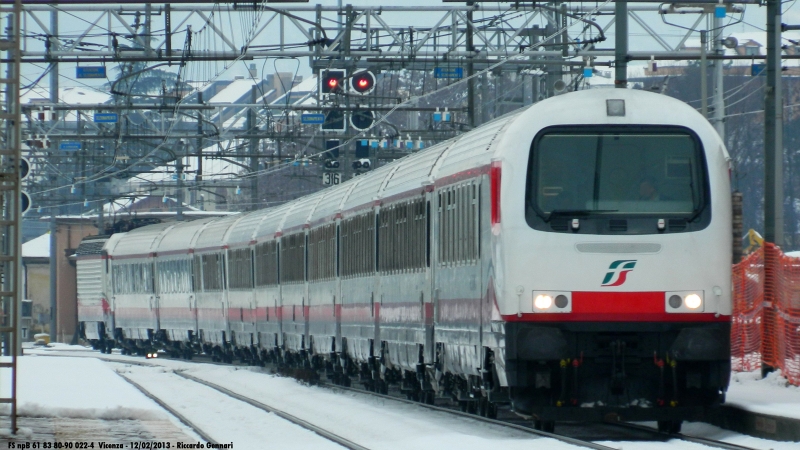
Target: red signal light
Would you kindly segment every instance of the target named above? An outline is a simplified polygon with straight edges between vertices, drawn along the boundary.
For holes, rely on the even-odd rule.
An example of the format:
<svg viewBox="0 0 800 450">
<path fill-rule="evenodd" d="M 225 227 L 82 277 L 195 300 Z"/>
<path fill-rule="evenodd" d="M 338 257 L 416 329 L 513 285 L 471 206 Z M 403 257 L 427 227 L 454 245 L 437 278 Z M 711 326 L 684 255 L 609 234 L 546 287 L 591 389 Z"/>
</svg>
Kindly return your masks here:
<svg viewBox="0 0 800 450">
<path fill-rule="evenodd" d="M 367 71 L 363 71 L 353 75 L 351 82 L 352 90 L 356 93 L 363 95 L 367 94 L 372 91 L 375 86 L 375 76 L 371 72 Z"/>
<path fill-rule="evenodd" d="M 343 84 L 347 74 L 345 70 L 329 69 L 321 72 L 320 77 L 320 91 L 322 95 L 342 93 L 343 88 Z"/>
</svg>

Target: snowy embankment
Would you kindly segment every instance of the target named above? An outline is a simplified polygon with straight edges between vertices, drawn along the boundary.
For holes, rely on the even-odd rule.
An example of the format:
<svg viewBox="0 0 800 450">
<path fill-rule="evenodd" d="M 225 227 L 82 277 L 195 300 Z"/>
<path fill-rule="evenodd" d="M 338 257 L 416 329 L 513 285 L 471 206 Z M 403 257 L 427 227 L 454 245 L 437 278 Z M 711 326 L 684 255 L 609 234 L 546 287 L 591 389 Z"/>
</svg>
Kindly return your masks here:
<svg viewBox="0 0 800 450">
<path fill-rule="evenodd" d="M 732 374 L 730 386 L 728 390 L 726 404 L 732 406 L 756 413 L 777 416 L 794 418 L 800 420 L 800 387 L 791 385 L 780 375 L 780 371 L 773 372 L 762 378 L 760 369 L 755 371 Z"/>
<path fill-rule="evenodd" d="M 166 420 L 167 416 L 159 406 L 142 395 L 139 391 L 119 377 L 106 363 L 96 359 L 86 358 L 24 356 L 18 359 L 17 389 L 18 407 L 18 415 L 30 417 L 48 417 L 113 420 L 131 419 L 136 420 Z M 3 381 L 3 396 L 7 395 L 8 385 Z"/>
</svg>

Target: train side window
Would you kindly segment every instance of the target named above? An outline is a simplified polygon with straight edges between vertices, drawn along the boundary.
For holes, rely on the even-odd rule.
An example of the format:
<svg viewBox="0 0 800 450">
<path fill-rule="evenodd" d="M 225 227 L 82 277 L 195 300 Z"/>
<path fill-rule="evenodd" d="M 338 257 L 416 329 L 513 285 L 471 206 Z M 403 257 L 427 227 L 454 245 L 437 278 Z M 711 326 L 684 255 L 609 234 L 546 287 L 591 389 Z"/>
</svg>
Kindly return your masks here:
<svg viewBox="0 0 800 450">
<path fill-rule="evenodd" d="M 335 274 L 336 257 L 335 248 L 335 224 L 332 223 L 315 229 L 309 232 L 308 242 L 309 274 L 309 281 L 325 280 L 332 279 Z"/>
<path fill-rule="evenodd" d="M 296 234 L 281 237 L 280 266 L 280 283 L 296 283 L 304 281 L 305 271 L 305 233 L 296 233 Z"/>
<path fill-rule="evenodd" d="M 231 289 L 250 289 L 253 287 L 252 274 L 252 251 L 248 248 L 240 248 L 238 249 L 230 250 L 228 254 L 230 267 L 229 281 Z"/>
<path fill-rule="evenodd" d="M 448 266 L 477 263 L 479 256 L 479 220 L 480 216 L 479 187 L 477 183 L 471 181 L 461 185 L 448 187 L 440 190 L 437 194 L 438 244 L 438 263 L 443 266 Z"/>
<path fill-rule="evenodd" d="M 431 267 L 431 217 L 430 219 L 431 209 L 430 202 L 429 200 L 425 202 L 425 231 L 424 229 L 425 237 L 425 261 L 426 267 Z"/>
<path fill-rule="evenodd" d="M 193 290 L 196 292 L 200 292 L 203 290 L 202 281 L 202 263 L 201 256 L 195 255 L 193 258 Z"/>
<path fill-rule="evenodd" d="M 270 241 L 257 244 L 255 249 L 256 257 L 256 286 L 273 286 L 278 284 L 278 262 L 277 241 Z"/>
</svg>

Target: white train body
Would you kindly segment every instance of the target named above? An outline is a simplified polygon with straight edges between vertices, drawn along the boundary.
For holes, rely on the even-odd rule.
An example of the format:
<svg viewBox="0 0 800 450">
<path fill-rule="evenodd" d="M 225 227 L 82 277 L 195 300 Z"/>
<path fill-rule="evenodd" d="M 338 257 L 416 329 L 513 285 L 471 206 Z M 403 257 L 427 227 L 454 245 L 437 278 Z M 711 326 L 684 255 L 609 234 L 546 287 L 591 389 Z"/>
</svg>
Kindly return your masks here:
<svg viewBox="0 0 800 450">
<path fill-rule="evenodd" d="M 517 412 L 547 420 L 600 418 L 609 412 L 628 418 L 663 420 L 694 417 L 700 408 L 718 403 L 727 386 L 731 292 L 731 210 L 727 152 L 713 128 L 691 107 L 666 96 L 631 90 L 590 90 L 559 96 L 497 119 L 477 129 L 339 185 L 276 208 L 220 219 L 143 228 L 119 238 L 110 256 L 161 266 L 162 252 L 152 243 L 174 243 L 163 255 L 164 261 L 185 258 L 192 265 L 173 263 L 173 270 L 191 271 L 193 290 L 180 297 L 152 292 L 165 305 L 196 304 L 196 328 L 190 336 L 191 321 L 157 322 L 157 314 L 130 313 L 127 308 L 150 312 L 148 292 L 137 296 L 115 294 L 116 328 L 124 341 L 160 336 L 160 346 L 193 340 L 208 350 L 307 361 L 370 383 L 398 382 L 410 393 L 447 392 L 464 402 L 510 403 Z M 581 404 L 597 402 L 605 408 L 579 408 Z M 214 284 L 208 290 L 198 279 Z M 634 404 L 664 407 L 634 408 Z"/>
</svg>

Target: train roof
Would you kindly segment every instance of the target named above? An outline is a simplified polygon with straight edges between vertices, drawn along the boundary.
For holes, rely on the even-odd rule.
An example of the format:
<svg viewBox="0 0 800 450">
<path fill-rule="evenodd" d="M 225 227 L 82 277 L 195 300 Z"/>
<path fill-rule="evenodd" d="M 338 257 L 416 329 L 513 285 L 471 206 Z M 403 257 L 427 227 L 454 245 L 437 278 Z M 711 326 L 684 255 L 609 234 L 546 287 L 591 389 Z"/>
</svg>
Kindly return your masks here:
<svg viewBox="0 0 800 450">
<path fill-rule="evenodd" d="M 78 257 L 93 255 L 101 255 L 103 251 L 104 247 L 110 236 L 108 235 L 91 235 L 83 238 L 75 252 L 75 256 Z"/>
<path fill-rule="evenodd" d="M 210 222 L 200 230 L 193 247 L 195 251 L 200 251 L 215 250 L 223 247 L 227 244 L 226 239 L 227 234 L 230 229 L 237 222 L 242 219 L 243 215 L 237 215 L 217 219 Z"/>
<path fill-rule="evenodd" d="M 248 244 L 253 240 L 256 230 L 261 222 L 272 209 L 265 209 L 248 213 L 242 216 L 241 220 L 237 221 L 229 231 L 228 234 L 226 245 L 233 246 Z"/>
<path fill-rule="evenodd" d="M 162 234 L 175 225 L 174 223 L 161 223 L 135 229 L 124 234 L 124 239 L 121 238 L 115 242 L 110 242 L 107 246 L 107 251 L 111 257 L 116 259 L 127 257 L 143 257 L 148 256 L 155 252 L 158 243 Z"/>
<path fill-rule="evenodd" d="M 160 240 L 155 250 L 159 254 L 178 252 L 187 253 L 190 248 L 193 248 L 194 241 L 196 240 L 199 232 L 209 223 L 217 218 L 204 218 L 201 219 L 183 222 L 179 222 L 169 229 L 166 232 Z"/>
<path fill-rule="evenodd" d="M 258 211 L 241 216 L 212 219 L 203 228 L 194 246 L 198 248 L 219 247 L 273 239 L 278 233 L 291 232 L 309 225 L 315 226 L 338 215 L 345 217 L 373 207 L 376 203 L 390 201 L 401 196 L 413 196 L 424 191 L 427 186 L 458 181 L 453 176 L 458 174 L 475 175 L 486 169 L 493 159 L 503 159 L 502 142 L 514 142 L 532 130 L 556 124 L 588 124 L 608 121 L 606 99 L 622 99 L 627 102 L 628 115 L 619 118 L 619 124 L 654 123 L 681 125 L 708 132 L 702 126 L 714 131 L 708 124 L 697 125 L 699 114 L 690 106 L 674 98 L 649 92 L 621 89 L 582 91 L 556 96 L 497 118 L 473 130 L 349 180 L 339 185 L 272 208 Z M 728 156 L 724 147 L 720 147 L 724 158 Z M 136 236 L 137 241 L 145 238 Z"/>
<path fill-rule="evenodd" d="M 293 202 L 289 202 L 277 207 L 265 211 L 265 217 L 259 224 L 253 235 L 255 240 L 259 241 L 270 240 L 274 238 L 277 231 L 279 231 L 282 225 L 287 212 L 293 207 Z"/>
<path fill-rule="evenodd" d="M 323 197 L 308 220 L 312 226 L 319 222 L 330 219 L 340 212 L 342 203 L 346 199 L 350 192 L 358 183 L 345 183 L 322 191 Z"/>
</svg>

